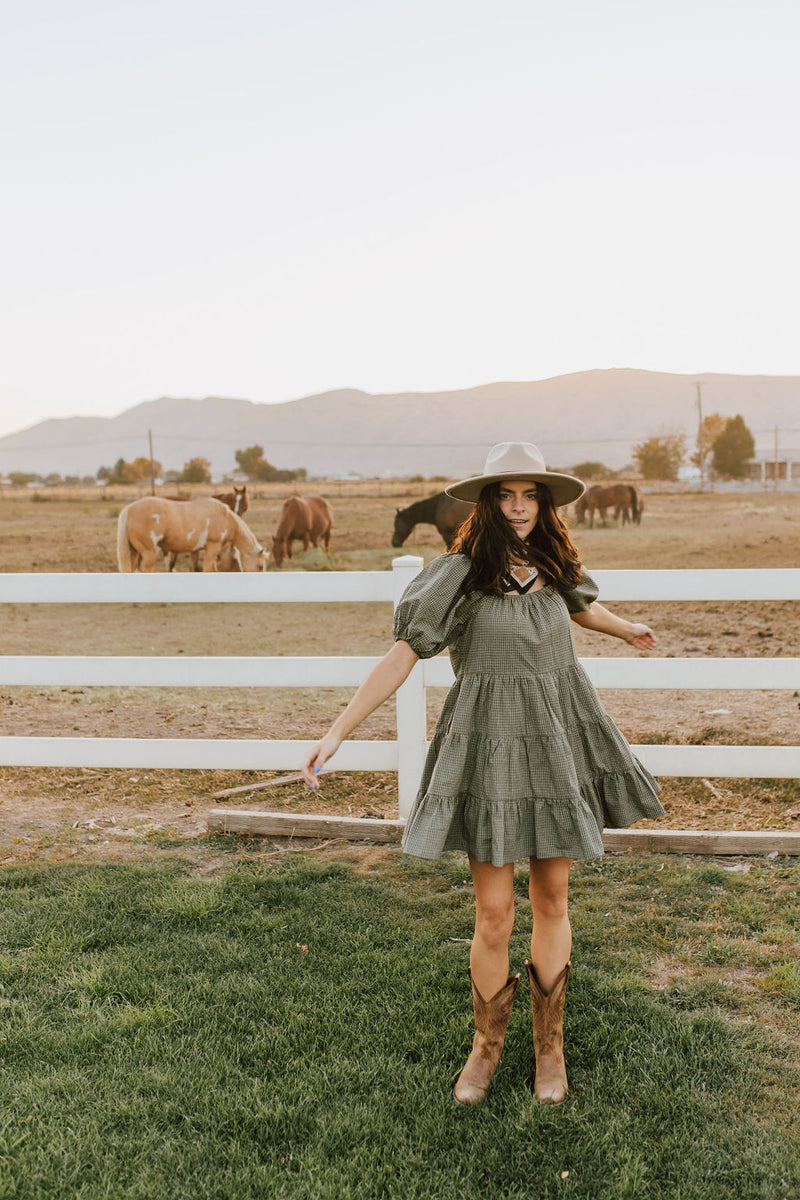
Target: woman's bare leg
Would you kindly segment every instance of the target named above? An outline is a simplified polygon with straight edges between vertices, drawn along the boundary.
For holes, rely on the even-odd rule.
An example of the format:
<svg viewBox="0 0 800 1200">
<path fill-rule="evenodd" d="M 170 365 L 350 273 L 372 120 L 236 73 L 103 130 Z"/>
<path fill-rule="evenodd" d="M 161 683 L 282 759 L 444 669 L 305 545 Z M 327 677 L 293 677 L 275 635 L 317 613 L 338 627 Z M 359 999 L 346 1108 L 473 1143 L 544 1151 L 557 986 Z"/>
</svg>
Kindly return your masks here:
<svg viewBox="0 0 800 1200">
<path fill-rule="evenodd" d="M 529 892 L 533 915 L 533 930 L 531 942 L 531 961 L 542 989 L 548 993 L 570 957 L 572 941 L 568 910 L 568 882 L 572 859 L 563 858 L 535 859 L 531 858 Z"/>
<path fill-rule="evenodd" d="M 470 864 L 476 900 L 475 930 L 470 955 L 471 977 L 481 996 L 488 1000 L 506 985 L 509 975 L 509 959 L 508 948 L 514 921 L 513 862 L 501 867 L 479 862 L 470 856 Z"/>
</svg>

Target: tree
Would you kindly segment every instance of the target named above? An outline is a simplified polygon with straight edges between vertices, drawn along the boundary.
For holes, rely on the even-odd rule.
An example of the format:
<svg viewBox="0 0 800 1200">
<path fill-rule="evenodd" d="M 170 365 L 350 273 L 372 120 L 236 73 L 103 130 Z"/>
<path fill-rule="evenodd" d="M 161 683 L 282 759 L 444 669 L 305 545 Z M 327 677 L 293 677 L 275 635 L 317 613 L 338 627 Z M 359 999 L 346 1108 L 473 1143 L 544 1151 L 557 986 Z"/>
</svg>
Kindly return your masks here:
<svg viewBox="0 0 800 1200">
<path fill-rule="evenodd" d="M 307 468 L 283 469 L 277 468 L 266 462 L 256 478 L 263 482 L 289 482 L 297 480 L 305 480 L 307 476 Z"/>
<path fill-rule="evenodd" d="M 713 413 L 704 418 L 698 430 L 695 453 L 690 457 L 690 462 L 705 473 L 708 459 L 712 453 L 715 440 L 725 428 L 726 419 L 718 413 Z"/>
<path fill-rule="evenodd" d="M 678 471 L 685 457 L 686 451 L 686 436 L 682 433 L 673 432 L 652 437 L 644 442 L 634 446 L 632 453 L 639 470 L 645 479 L 677 480 Z"/>
<path fill-rule="evenodd" d="M 35 477 L 33 474 L 17 471 L 11 471 L 8 476 L 10 484 L 14 487 L 21 487 L 26 486 L 30 483 L 35 481 Z"/>
<path fill-rule="evenodd" d="M 261 477 L 260 472 L 269 465 L 264 458 L 264 446 L 254 445 L 235 452 L 235 459 L 241 471 L 251 480 L 255 480 Z"/>
<path fill-rule="evenodd" d="M 183 471 L 181 475 L 181 482 L 192 483 L 211 483 L 211 464 L 209 460 L 201 457 L 194 457 L 184 464 Z"/>
<path fill-rule="evenodd" d="M 587 461 L 578 464 L 572 468 L 572 473 L 582 480 L 586 478 L 593 479 L 607 477 L 613 473 L 602 463 L 593 461 Z"/>
<path fill-rule="evenodd" d="M 135 459 L 130 465 L 132 473 L 134 471 L 140 481 L 150 480 L 151 476 L 158 479 L 163 474 L 161 462 L 153 461 L 151 468 L 151 461 L 148 457 L 140 456 Z"/>
<path fill-rule="evenodd" d="M 727 420 L 724 428 L 716 438 L 713 444 L 713 452 L 712 465 L 719 474 L 731 478 L 743 478 L 747 473 L 747 462 L 755 455 L 755 444 L 753 436 L 740 414 Z"/>
</svg>

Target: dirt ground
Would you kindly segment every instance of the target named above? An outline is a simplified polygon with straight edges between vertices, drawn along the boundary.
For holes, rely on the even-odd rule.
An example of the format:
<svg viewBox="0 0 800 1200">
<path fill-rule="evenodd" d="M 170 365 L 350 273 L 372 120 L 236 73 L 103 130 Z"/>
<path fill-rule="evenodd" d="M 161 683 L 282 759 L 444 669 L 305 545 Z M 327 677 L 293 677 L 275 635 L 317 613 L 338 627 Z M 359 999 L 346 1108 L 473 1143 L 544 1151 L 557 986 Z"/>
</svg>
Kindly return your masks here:
<svg viewBox="0 0 800 1200">
<path fill-rule="evenodd" d="M 390 642 L 391 606 L 378 604 L 5 606 L 3 654 L 379 654 Z M 145 843 L 202 838 L 214 791 L 269 779 L 270 773 L 2 768 L 0 772 L 0 862 L 40 855 L 123 856 Z M 0 688 L 0 735 L 315 738 L 350 696 L 349 690 L 214 689 Z M 800 495 L 648 494 L 642 526 L 572 530 L 588 568 L 795 567 L 800 560 Z M 631 743 L 798 744 L 800 709 L 797 691 L 614 691 L 602 693 L 607 708 Z M 113 571 L 116 516 L 128 497 L 87 493 L 37 501 L 17 493 L 0 496 L 0 569 L 4 571 Z M 800 641 L 800 607 L 796 602 L 678 603 L 611 604 L 612 608 L 654 627 L 662 656 L 793 656 Z M 400 552 L 389 545 L 395 509 L 436 490 L 436 484 L 382 484 L 373 486 L 314 485 L 334 504 L 335 520 L 331 555 L 312 550 L 286 566 L 302 570 L 386 569 L 398 553 L 414 552 L 429 560 L 444 549 L 433 528 L 420 525 Z M 800 829 L 800 788 L 796 781 L 663 780 L 666 817 L 646 824 L 683 828 Z M 327 777 L 318 797 L 294 783 L 227 799 L 232 807 L 396 816 L 395 776 L 362 773 Z M 268 547 L 283 497 L 275 489 L 256 498 L 246 520 Z M 579 654 L 636 655 L 630 647 L 574 627 Z M 361 728 L 359 738 L 392 736 L 394 703 L 389 702 Z M 429 691 L 429 727 L 435 722 L 444 693 Z"/>
</svg>

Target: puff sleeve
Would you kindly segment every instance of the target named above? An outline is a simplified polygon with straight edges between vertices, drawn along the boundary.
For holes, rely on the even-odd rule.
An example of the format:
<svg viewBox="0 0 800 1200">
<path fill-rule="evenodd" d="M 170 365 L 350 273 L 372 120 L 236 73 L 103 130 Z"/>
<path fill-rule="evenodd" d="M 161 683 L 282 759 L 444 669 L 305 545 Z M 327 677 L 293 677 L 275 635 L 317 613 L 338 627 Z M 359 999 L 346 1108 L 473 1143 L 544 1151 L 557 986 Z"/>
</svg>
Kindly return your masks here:
<svg viewBox="0 0 800 1200">
<path fill-rule="evenodd" d="M 470 559 L 464 554 L 443 554 L 432 561 L 415 577 L 406 589 L 395 612 L 393 630 L 393 639 L 406 641 L 420 658 L 428 658 L 437 654 L 456 638 L 463 614 L 466 598 L 460 588 L 470 568 Z"/>
<path fill-rule="evenodd" d="M 593 602 L 598 597 L 599 589 L 595 581 L 586 571 L 582 569 L 582 577 L 580 583 L 573 589 L 562 594 L 564 600 L 570 613 L 587 611 Z"/>
</svg>

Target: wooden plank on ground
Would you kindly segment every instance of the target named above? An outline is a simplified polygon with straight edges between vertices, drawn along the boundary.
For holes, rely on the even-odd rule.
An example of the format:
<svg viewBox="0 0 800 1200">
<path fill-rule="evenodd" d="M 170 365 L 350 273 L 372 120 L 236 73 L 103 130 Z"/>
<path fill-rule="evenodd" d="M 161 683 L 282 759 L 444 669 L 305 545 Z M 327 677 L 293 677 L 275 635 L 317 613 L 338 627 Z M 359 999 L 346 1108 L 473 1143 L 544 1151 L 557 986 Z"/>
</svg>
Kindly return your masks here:
<svg viewBox="0 0 800 1200">
<path fill-rule="evenodd" d="M 609 851 L 638 851 L 648 853 L 675 853 L 721 855 L 800 855 L 800 832 L 784 831 L 724 831 L 657 829 L 627 829 L 623 830 L 606 830 L 603 835 L 604 848 Z M 218 808 L 208 812 L 208 827 L 211 831 L 297 838 L 336 838 L 382 842 L 394 842 L 400 839 L 405 822 L 397 820 Z"/>
<path fill-rule="evenodd" d="M 604 849 L 611 851 L 669 852 L 674 853 L 724 855 L 763 855 L 774 853 L 781 855 L 800 855 L 800 832 L 784 831 L 725 831 L 658 829 L 626 829 L 622 830 L 606 830 L 603 834 Z"/>
<path fill-rule="evenodd" d="M 350 840 L 367 840 L 377 842 L 391 842 L 400 840 L 405 821 L 370 818 L 359 818 L 329 815 L 299 814 L 250 810 L 212 809 L 208 816 L 208 827 L 211 831 L 300 838 L 342 838 Z"/>
</svg>

